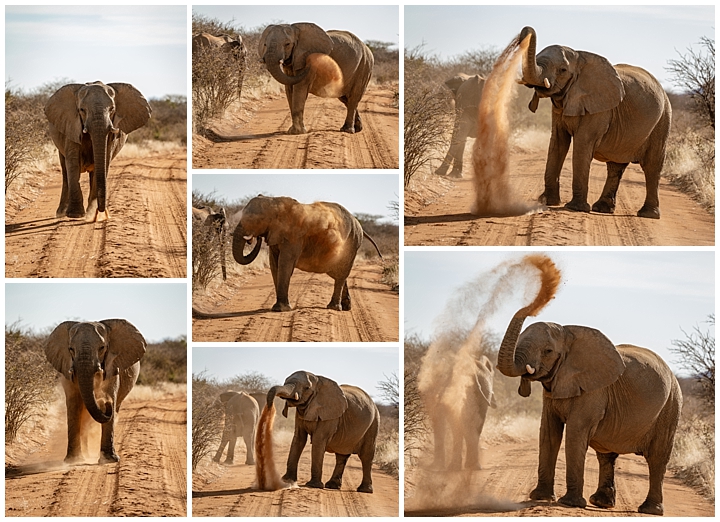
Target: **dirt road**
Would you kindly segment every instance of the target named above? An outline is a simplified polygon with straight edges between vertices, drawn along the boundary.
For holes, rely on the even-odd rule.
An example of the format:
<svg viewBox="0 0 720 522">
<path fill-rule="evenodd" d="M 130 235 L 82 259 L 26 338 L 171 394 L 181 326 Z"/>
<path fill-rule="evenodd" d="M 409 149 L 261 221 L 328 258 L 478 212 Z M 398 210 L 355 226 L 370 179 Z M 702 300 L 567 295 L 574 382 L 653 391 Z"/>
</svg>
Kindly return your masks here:
<svg viewBox="0 0 720 522">
<path fill-rule="evenodd" d="M 157 152 L 141 157 L 117 157 L 111 165 L 108 180 L 108 202 L 109 220 L 93 223 L 84 220 L 54 217 L 60 199 L 61 179 L 59 164 L 50 172 L 40 173 L 35 179 L 38 185 L 37 197 L 20 210 L 9 209 L 6 213 L 6 255 L 5 272 L 7 278 L 20 277 L 136 277 L 140 278 L 169 277 L 178 278 L 186 276 L 187 197 L 186 150 L 178 149 L 173 151 Z M 88 194 L 87 175 L 81 176 L 84 197 Z"/>
<path fill-rule="evenodd" d="M 412 479 L 416 483 L 433 481 L 441 485 L 455 484 L 465 500 L 462 506 L 452 506 L 422 507 L 429 505 L 428 501 L 405 496 L 405 514 L 409 516 L 434 515 L 452 516 L 538 516 L 551 517 L 642 516 L 637 511 L 638 506 L 645 500 L 648 487 L 648 475 L 647 466 L 643 458 L 635 455 L 621 455 L 616 462 L 616 506 L 611 509 L 601 509 L 588 504 L 587 508 L 568 508 L 555 503 L 528 501 L 528 494 L 537 484 L 537 439 L 525 442 L 507 443 L 491 446 L 483 451 L 483 469 L 479 471 L 469 471 L 440 473 L 436 471 L 416 471 Z M 684 516 L 714 517 L 714 505 L 689 487 L 684 485 L 667 472 L 664 483 L 664 501 L 665 517 Z M 589 450 L 586 458 L 584 496 L 587 500 L 597 487 L 598 473 L 597 459 L 593 450 Z M 566 493 L 564 444 L 559 453 L 555 482 L 555 494 L 559 497 Z M 446 489 L 444 493 L 450 496 L 453 492 Z"/>
<path fill-rule="evenodd" d="M 223 123 L 218 125 L 204 138 L 194 137 L 193 168 L 210 168 L 225 169 L 229 168 L 262 169 L 390 169 L 399 167 L 399 109 L 393 106 L 393 93 L 389 87 L 371 86 L 359 104 L 359 109 L 363 122 L 363 131 L 352 135 L 339 131 L 345 119 L 346 109 L 338 99 L 309 96 L 305 107 L 304 121 L 308 134 L 290 135 L 285 133 L 292 123 L 286 97 L 282 95 L 275 95 L 261 102 L 247 123 L 240 127 Z"/>
<path fill-rule="evenodd" d="M 344 471 L 342 490 L 322 490 L 302 487 L 271 492 L 254 490 L 252 486 L 255 480 L 255 466 L 242 464 L 245 460 L 244 444 L 237 444 L 234 465 L 228 466 L 205 462 L 204 477 L 197 476 L 193 477 L 192 512 L 193 517 L 211 516 L 216 517 L 235 516 L 250 517 L 254 516 L 271 517 L 321 517 L 325 516 L 336 517 L 398 516 L 399 496 L 398 480 L 373 467 L 372 473 L 374 494 L 360 493 L 355 491 L 362 479 L 361 463 L 356 455 L 351 456 Z M 305 484 L 310 478 L 310 459 L 311 445 L 308 443 L 301 457 L 298 469 L 298 484 Z M 290 438 L 283 443 L 275 443 L 275 455 L 276 469 L 283 475 L 289 448 Z M 326 452 L 323 465 L 323 480 L 329 480 L 335 463 L 335 456 Z"/>
<path fill-rule="evenodd" d="M 185 394 L 175 394 L 152 400 L 135 400 L 132 393 L 122 405 L 115 431 L 115 448 L 121 459 L 117 464 L 98 465 L 94 463 L 66 467 L 63 462 L 67 446 L 67 430 L 64 418 L 56 424 L 45 444 L 37 451 L 7 464 L 5 482 L 5 516 L 99 517 L 104 516 L 186 516 L 187 490 L 186 465 L 187 402 Z M 97 430 L 97 443 L 99 448 L 99 430 Z"/>
<path fill-rule="evenodd" d="M 329 310 L 325 308 L 333 290 L 333 281 L 327 275 L 308 273 L 296 270 L 292 277 L 289 292 L 292 311 L 280 313 L 269 311 L 276 300 L 273 282 L 269 270 L 240 279 L 229 277 L 219 292 L 200 298 L 194 298 L 194 307 L 208 314 L 227 313 L 234 317 L 205 319 L 193 318 L 192 340 L 203 342 L 291 342 L 303 341 L 366 342 L 397 342 L 399 337 L 399 299 L 398 294 L 381 282 L 382 268 L 376 265 L 362 264 L 354 266 L 348 281 L 352 303 L 351 312 Z"/>
<path fill-rule="evenodd" d="M 637 165 L 629 165 L 621 182 L 614 215 L 571 212 L 561 207 L 551 207 L 541 213 L 515 217 L 477 217 L 469 213 L 474 193 L 469 169 L 471 164 L 470 156 L 465 156 L 465 179 L 451 182 L 429 180 L 431 196 L 406 192 L 405 223 L 405 244 L 421 246 L 431 245 L 530 246 L 659 246 L 688 245 L 697 246 L 714 245 L 715 228 L 713 215 L 704 210 L 688 196 L 680 192 L 665 180 L 661 180 L 660 189 L 661 220 L 637 218 L 636 214 L 645 199 L 645 184 L 643 172 Z M 542 193 L 546 154 L 541 151 L 516 151 L 511 154 L 510 170 L 512 182 L 521 198 L 530 202 Z M 590 205 L 599 197 L 606 178 L 606 168 L 604 163 L 593 161 L 590 174 L 589 199 Z M 564 204 L 571 199 L 571 165 L 572 151 L 567 156 L 561 176 L 561 199 Z"/>
</svg>

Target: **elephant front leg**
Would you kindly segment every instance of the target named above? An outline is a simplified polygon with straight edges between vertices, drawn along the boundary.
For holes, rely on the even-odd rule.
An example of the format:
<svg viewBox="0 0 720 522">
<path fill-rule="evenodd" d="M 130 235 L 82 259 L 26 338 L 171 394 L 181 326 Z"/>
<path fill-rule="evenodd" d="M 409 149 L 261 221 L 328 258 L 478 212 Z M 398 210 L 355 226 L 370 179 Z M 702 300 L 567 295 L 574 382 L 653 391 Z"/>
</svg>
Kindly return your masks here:
<svg viewBox="0 0 720 522">
<path fill-rule="evenodd" d="M 100 464 L 119 462 L 120 458 L 115 452 L 114 445 L 114 428 L 117 416 L 117 412 L 114 412 L 112 418 L 109 422 L 102 424 L 101 445 L 101 453 L 98 462 Z"/>
<path fill-rule="evenodd" d="M 340 489 L 342 484 L 342 478 L 347 461 L 350 455 L 346 455 L 336 454 L 336 464 L 332 475 L 330 480 L 325 484 L 325 488 L 332 489 Z"/>
<path fill-rule="evenodd" d="M 230 465 L 234 464 L 234 453 L 237 440 L 237 435 L 233 432 L 229 438 L 229 441 L 227 455 L 224 463 Z"/>
<path fill-rule="evenodd" d="M 276 303 L 272 306 L 272 311 L 279 312 L 291 311 L 292 308 L 289 302 L 289 286 L 291 277 L 298 257 L 295 252 L 296 249 L 289 246 L 282 250 L 278 250 L 277 253 L 271 252 L 270 261 L 270 266 L 276 290 Z"/>
<path fill-rule="evenodd" d="M 311 479 L 304 485 L 308 487 L 323 489 L 324 485 L 322 481 L 322 472 L 324 457 L 326 446 L 325 441 L 318 439 L 316 435 L 314 435 L 314 439 L 312 443 L 311 460 Z"/>
<path fill-rule="evenodd" d="M 228 443 L 228 439 L 224 434 L 215 455 L 212 460 L 215 462 L 220 462 L 224 450 Z"/>
<path fill-rule="evenodd" d="M 288 134 L 305 134 L 307 131 L 304 125 L 304 109 L 308 95 L 308 85 L 303 82 L 290 87 L 290 105 L 292 124 L 288 130 Z"/>
<path fill-rule="evenodd" d="M 81 397 L 75 393 L 69 393 L 66 388 L 67 429 L 68 439 L 67 452 L 64 461 L 69 464 L 77 463 L 83 461 L 81 438 L 83 409 L 84 407 Z"/>
<path fill-rule="evenodd" d="M 568 425 L 565 447 L 566 461 L 566 475 L 567 493 L 557 501 L 565 506 L 584 508 L 588 504 L 583 495 L 584 481 L 584 470 L 585 460 L 588 448 L 588 440 L 590 428 L 590 423 L 580 420 L 576 422 Z"/>
<path fill-rule="evenodd" d="M 243 435 L 243 439 L 245 444 L 246 450 L 246 458 L 245 465 L 255 465 L 254 452 L 255 439 L 254 424 L 251 429 L 246 429 Z"/>
<path fill-rule="evenodd" d="M 66 216 L 72 218 L 81 218 L 85 216 L 85 212 L 82 191 L 80 185 L 80 154 L 79 147 L 72 147 L 66 151 L 65 158 L 65 167 L 66 169 L 65 176 L 67 180 L 67 207 Z M 63 204 L 61 195 L 61 206 Z"/>
<path fill-rule="evenodd" d="M 626 163 L 623 164 L 611 162 L 607 162 L 607 178 L 600 198 L 593 204 L 592 209 L 595 212 L 613 214 L 615 209 L 617 191 L 619 187 L 619 183 L 628 164 Z"/>
<path fill-rule="evenodd" d="M 555 416 L 543 410 L 540 429 L 539 452 L 538 483 L 536 487 L 530 494 L 530 499 L 535 500 L 547 500 L 554 501 L 556 497 L 554 493 L 554 481 L 557 458 L 561 444 L 564 426 L 563 422 Z"/>
<path fill-rule="evenodd" d="M 451 145 L 448 154 L 452 158 L 453 166 L 449 174 L 450 177 L 458 178 L 462 178 L 463 166 L 463 161 L 467 139 L 468 136 L 471 130 L 472 123 L 463 118 L 461 120 L 457 129 L 453 134 L 451 141 Z"/>
<path fill-rule="evenodd" d="M 286 472 L 282 479 L 286 483 L 297 483 L 297 470 L 300 457 L 307 441 L 307 432 L 305 432 L 296 428 L 296 431 L 292 441 L 290 451 L 288 456 Z"/>
<path fill-rule="evenodd" d="M 591 208 L 587 201 L 588 197 L 588 192 L 589 172 L 594 153 L 598 140 L 593 136 L 576 135 L 575 138 L 572 162 L 573 167 L 572 190 L 572 199 L 564 207 L 570 210 L 589 213 Z"/>
<path fill-rule="evenodd" d="M 56 217 L 58 218 L 66 216 L 69 205 L 69 194 L 68 177 L 65 159 L 64 155 L 58 151 L 58 153 L 62 175 L 62 185 L 60 202 L 56 212 Z"/>
<path fill-rule="evenodd" d="M 553 121 L 553 127 L 550 140 L 547 160 L 544 178 L 544 192 L 538 197 L 538 201 L 543 204 L 549 206 L 556 206 L 560 204 L 560 174 L 571 143 L 571 136 L 566 130 L 559 128 L 559 124 Z M 553 120 L 556 118 L 554 111 L 553 113 Z"/>
<path fill-rule="evenodd" d="M 616 453 L 604 453 L 596 452 L 599 465 L 599 477 L 597 490 L 589 499 L 591 504 L 601 508 L 611 508 L 615 506 L 616 496 L 616 492 L 614 478 L 614 467 L 618 454 Z"/>
</svg>

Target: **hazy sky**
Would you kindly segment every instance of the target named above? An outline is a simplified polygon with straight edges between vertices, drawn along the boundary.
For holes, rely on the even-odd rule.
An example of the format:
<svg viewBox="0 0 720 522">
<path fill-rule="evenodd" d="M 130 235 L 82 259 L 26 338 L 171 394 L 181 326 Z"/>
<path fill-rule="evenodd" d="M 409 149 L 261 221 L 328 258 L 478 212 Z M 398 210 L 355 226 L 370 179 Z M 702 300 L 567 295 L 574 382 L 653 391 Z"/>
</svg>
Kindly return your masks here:
<svg viewBox="0 0 720 522">
<path fill-rule="evenodd" d="M 206 195 L 213 194 L 230 202 L 249 196 L 262 194 L 269 196 L 290 196 L 303 203 L 311 203 L 317 201 L 327 201 L 339 203 L 355 214 L 362 213 L 385 216 L 388 221 L 392 219 L 388 206 L 391 201 L 398 201 L 399 187 L 399 176 L 395 174 L 307 174 L 294 173 L 290 174 L 193 174 L 192 179 L 192 189 Z"/>
<path fill-rule="evenodd" d="M 276 384 L 283 384 L 286 377 L 299 370 L 304 370 L 330 378 L 340 384 L 350 384 L 360 387 L 375 399 L 380 399 L 380 394 L 377 389 L 377 382 L 387 380 L 393 373 L 399 375 L 399 352 L 397 347 L 357 347 L 340 344 L 336 346 L 266 347 L 241 346 L 228 348 L 208 347 L 194 347 L 192 353 L 192 371 L 194 375 L 206 370 L 208 376 L 212 376 L 222 380 L 249 372 L 258 372 L 267 376 Z"/>
<path fill-rule="evenodd" d="M 425 52 L 446 58 L 458 55 L 465 51 L 491 46 L 501 51 L 526 24 L 535 28 L 538 38 L 537 47 L 538 51 L 550 45 L 557 44 L 602 55 L 612 63 L 627 63 L 645 68 L 658 78 L 666 88 L 671 87 L 666 70 L 667 60 L 679 58 L 676 50 L 685 53 L 688 47 L 697 44 L 702 36 L 714 38 L 715 17 L 714 6 L 569 6 L 406 6 L 404 16 L 405 30 L 404 47 L 409 50 L 423 43 Z"/>
<path fill-rule="evenodd" d="M 161 97 L 168 94 L 187 95 L 187 6 L 5 6 L 5 79 L 12 87 L 30 90 L 49 82 L 66 79 L 79 83 L 98 81 L 131 83 L 147 97 Z"/>
<path fill-rule="evenodd" d="M 642 252 L 625 250 L 621 251 L 565 251 L 548 253 L 562 271 L 562 282 L 557 295 L 536 318 L 528 318 L 525 326 L 537 321 L 590 326 L 603 332 L 616 344 L 628 343 L 646 347 L 656 351 L 672 365 L 672 357 L 668 351 L 672 340 L 685 338 L 681 328 L 690 333 L 696 325 L 705 331 L 710 327 L 703 322 L 715 311 L 714 252 Z M 406 252 L 404 273 L 405 336 L 416 334 L 428 340 L 439 325 L 437 319 L 445 309 L 449 300 L 457 298 L 461 287 L 506 260 L 520 260 L 525 252 L 456 251 Z M 488 326 L 499 334 L 503 334 L 514 312 L 525 304 L 521 293 L 496 312 Z"/>
<path fill-rule="evenodd" d="M 201 5 L 193 5 L 193 12 L 217 19 L 222 22 L 229 22 L 233 19 L 235 27 L 249 29 L 261 28 L 274 23 L 312 22 L 326 30 L 337 29 L 350 31 L 364 41 L 375 40 L 399 44 L 399 6 L 359 5 L 285 5 L 281 6 L 271 5 L 234 6 L 230 5 L 217 6 Z"/>
<path fill-rule="evenodd" d="M 19 321 L 21 327 L 41 332 L 67 320 L 92 321 L 114 318 L 126 319 L 136 326 L 148 342 L 187 335 L 187 285 L 182 283 L 151 282 L 122 282 L 110 281 L 99 283 L 87 282 L 43 281 L 35 283 L 19 283 L 9 282 L 5 284 L 5 322 L 9 325 Z"/>
</svg>

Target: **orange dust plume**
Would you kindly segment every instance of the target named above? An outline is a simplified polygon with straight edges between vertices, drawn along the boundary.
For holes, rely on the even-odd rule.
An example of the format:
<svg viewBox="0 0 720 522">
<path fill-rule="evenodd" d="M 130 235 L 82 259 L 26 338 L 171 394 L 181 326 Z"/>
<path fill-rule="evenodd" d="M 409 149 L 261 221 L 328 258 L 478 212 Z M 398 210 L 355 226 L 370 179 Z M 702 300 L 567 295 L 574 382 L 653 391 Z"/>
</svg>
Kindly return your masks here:
<svg viewBox="0 0 720 522">
<path fill-rule="evenodd" d="M 561 280 L 561 273 L 554 263 L 549 257 L 539 254 L 531 254 L 524 257 L 523 261 L 535 267 L 540 273 L 540 290 L 531 304 L 526 307 L 529 316 L 536 316 L 555 295 Z"/>
<path fill-rule="evenodd" d="M 274 404 L 269 407 L 265 405 L 259 421 L 255 444 L 256 462 L 256 471 L 257 489 L 265 491 L 274 491 L 288 487 L 277 472 L 273 458 L 273 427 L 276 411 Z"/>
</svg>

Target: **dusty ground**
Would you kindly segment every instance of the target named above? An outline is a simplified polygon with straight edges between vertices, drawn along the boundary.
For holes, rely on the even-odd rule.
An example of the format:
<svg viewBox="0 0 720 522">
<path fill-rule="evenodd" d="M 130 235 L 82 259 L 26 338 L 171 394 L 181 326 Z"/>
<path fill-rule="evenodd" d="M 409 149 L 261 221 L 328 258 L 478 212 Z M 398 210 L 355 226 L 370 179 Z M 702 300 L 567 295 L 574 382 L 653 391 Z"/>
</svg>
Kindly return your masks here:
<svg viewBox="0 0 720 522">
<path fill-rule="evenodd" d="M 203 342 L 286 342 L 306 341 L 395 342 L 399 340 L 399 295 L 381 282 L 382 270 L 381 266 L 370 264 L 356 264 L 348 278 L 352 307 L 351 312 L 328 310 L 326 306 L 332 294 L 334 282 L 326 275 L 295 271 L 290 282 L 289 297 L 293 310 L 289 312 L 274 312 L 270 310 L 276 299 L 273 282 L 269 269 L 251 272 L 240 278 L 229 275 L 226 282 L 210 294 L 193 298 L 193 307 L 207 314 L 228 313 L 234 316 L 229 318 L 193 319 L 191 340 Z"/>
<path fill-rule="evenodd" d="M 417 471 L 412 475 L 412 481 L 433 480 L 443 484 L 457 483 L 465 501 L 462 507 L 442 507 L 413 510 L 413 504 L 417 499 L 405 497 L 405 516 L 542 516 L 549 517 L 646 516 L 638 513 L 637 508 L 645 500 L 648 486 L 648 475 L 647 466 L 643 458 L 635 455 L 621 455 L 616 462 L 616 506 L 612 509 L 601 509 L 589 504 L 586 509 L 565 507 L 555 503 L 528 501 L 528 494 L 537 484 L 537 439 L 523 442 L 510 442 L 491 446 L 483 451 L 483 470 L 448 473 Z M 691 516 L 714 517 L 714 505 L 689 487 L 684 485 L 667 472 L 664 483 L 664 501 L 665 517 Z M 587 500 L 597 487 L 598 467 L 594 450 L 589 450 L 586 457 L 584 495 Z M 555 483 L 555 494 L 559 497 L 566 493 L 564 444 L 558 458 Z"/>
<path fill-rule="evenodd" d="M 469 213 L 474 194 L 471 178 L 471 152 L 473 140 L 469 140 L 466 150 L 464 180 L 438 179 L 428 175 L 426 182 L 416 184 L 417 192 L 405 190 L 405 244 L 421 246 L 431 245 L 530 246 L 660 246 L 683 245 L 701 246 L 714 245 L 715 227 L 713 215 L 703 209 L 688 196 L 680 192 L 663 179 L 660 185 L 661 220 L 637 218 L 636 214 L 646 198 L 644 175 L 638 165 L 629 165 L 621 182 L 614 215 L 592 213 L 588 214 L 568 211 L 562 207 L 551 207 L 541 213 L 515 217 L 477 217 Z M 511 180 L 521 198 L 530 202 L 542 193 L 546 154 L 544 149 L 516 149 L 511 152 L 510 165 Z M 606 177 L 605 163 L 593 161 L 590 174 L 589 203 L 594 203 L 601 193 Z M 561 199 L 563 204 L 571 200 L 572 163 L 572 149 L 566 159 L 561 176 Z"/>
<path fill-rule="evenodd" d="M 363 122 L 363 131 L 352 135 L 338 131 L 343 125 L 346 113 L 344 105 L 336 99 L 309 96 L 305 107 L 304 122 L 308 133 L 301 135 L 289 135 L 285 133 L 291 124 L 290 112 L 285 95 L 272 95 L 258 103 L 257 109 L 245 124 L 240 125 L 222 122 L 212 125 L 208 139 L 195 135 L 193 139 L 193 168 L 239 169 L 344 169 L 349 168 L 372 169 L 390 169 L 399 167 L 399 110 L 393 106 L 393 93 L 389 87 L 371 86 L 361 101 L 359 109 Z"/>
<path fill-rule="evenodd" d="M 17 205 L 6 205 L 6 237 L 5 277 L 137 277 L 141 278 L 160 277 L 184 278 L 186 274 L 187 194 L 186 149 L 177 148 L 169 151 L 156 151 L 140 157 L 124 156 L 124 151 L 111 164 L 108 179 L 108 221 L 89 223 L 82 219 L 54 218 L 62 189 L 59 163 L 53 163 L 50 171 L 38 173 L 29 183 L 32 188 L 32 198 Z M 86 201 L 88 193 L 87 175 L 82 175 L 81 184 Z"/>
<path fill-rule="evenodd" d="M 97 459 L 84 465 L 64 466 L 63 461 L 67 447 L 67 432 L 64 408 L 58 412 L 48 438 L 33 452 L 7 457 L 5 483 L 5 515 L 9 517 L 26 516 L 85 517 L 114 516 L 186 516 L 187 492 L 187 399 L 185 393 L 174 393 L 154 398 L 132 398 L 136 388 L 122 405 L 115 431 L 115 448 L 121 459 L 117 464 L 96 465 Z M 99 449 L 99 428 L 96 434 L 96 444 Z"/>
<path fill-rule="evenodd" d="M 210 516 L 217 517 L 231 516 L 296 517 L 306 516 L 355 517 L 380 516 L 397 517 L 399 508 L 399 489 L 397 480 L 374 467 L 372 473 L 374 494 L 360 493 L 355 491 L 362 479 L 361 463 L 356 455 L 351 456 L 346 466 L 341 490 L 322 490 L 302 487 L 310 477 L 310 458 L 311 446 L 308 442 L 300 460 L 298 470 L 298 483 L 301 487 L 271 492 L 253 490 L 255 478 L 255 465 L 245 465 L 245 449 L 243 444 L 236 445 L 235 465 L 226 466 L 209 462 L 209 457 L 198 466 L 199 473 L 193 473 L 192 513 L 194 517 Z M 280 441 L 275 443 L 275 458 L 276 468 L 282 476 L 285 470 L 291 437 L 290 433 Z M 329 480 L 335 463 L 335 455 L 326 452 L 323 467 L 323 481 Z"/>
</svg>

